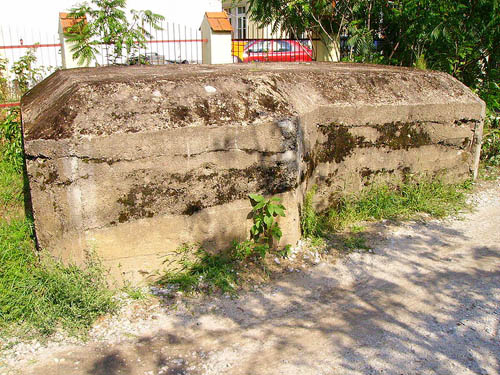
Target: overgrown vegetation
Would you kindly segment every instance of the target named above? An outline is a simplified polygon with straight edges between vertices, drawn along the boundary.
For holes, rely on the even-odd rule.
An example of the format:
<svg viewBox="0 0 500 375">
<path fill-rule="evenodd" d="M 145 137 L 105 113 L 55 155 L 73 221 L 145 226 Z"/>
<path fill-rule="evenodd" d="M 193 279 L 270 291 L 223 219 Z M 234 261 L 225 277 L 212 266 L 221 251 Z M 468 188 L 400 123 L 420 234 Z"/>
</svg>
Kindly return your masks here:
<svg viewBox="0 0 500 375">
<path fill-rule="evenodd" d="M 311 189 L 306 196 L 301 218 L 301 224 L 304 237 L 314 238 L 344 230 L 350 227 L 353 233 L 358 233 L 356 223 L 367 221 L 387 219 L 395 220 L 411 218 L 418 214 L 424 213 L 434 217 L 440 218 L 459 211 L 465 207 L 466 193 L 470 190 L 472 185 L 470 181 L 460 184 L 446 184 L 439 180 L 416 180 L 412 179 L 401 183 L 370 187 L 356 194 L 345 195 L 340 194 L 332 199 L 331 207 L 321 214 L 317 213 L 312 206 L 312 202 L 315 192 L 315 188 Z M 363 237 L 358 235 L 345 238 L 344 245 L 348 248 L 366 248 Z"/>
<path fill-rule="evenodd" d="M 185 292 L 204 292 L 211 293 L 217 290 L 223 293 L 235 293 L 240 283 L 240 275 L 244 268 L 251 264 L 265 271 L 264 259 L 269 252 L 273 251 L 278 255 L 283 257 L 287 256 L 291 245 L 287 245 L 279 250 L 276 246 L 283 234 L 276 218 L 285 216 L 285 208 L 278 197 L 267 198 L 257 194 L 250 194 L 249 196 L 252 206 L 252 213 L 253 223 L 250 233 L 252 239 L 244 241 L 234 241 L 229 249 L 214 254 L 197 245 L 183 245 L 173 253 L 171 259 L 167 259 L 169 271 L 157 282 L 162 285 L 172 285 Z"/>
<path fill-rule="evenodd" d="M 481 156 L 486 166 L 496 167 L 500 166 L 500 116 L 496 117 L 492 113 L 488 113 L 485 123 L 484 131 L 483 136 L 482 155 Z"/>
<path fill-rule="evenodd" d="M 2 159 L 11 166 L 19 173 L 21 172 L 24 158 L 23 153 L 20 116 L 20 111 L 18 107 L 14 107 L 14 108 L 4 111 L 4 116 L 3 121 L 0 117 L 0 149 Z"/>
<path fill-rule="evenodd" d="M 17 334 L 25 337 L 38 334 L 49 335 L 60 327 L 74 333 L 82 333 L 98 316 L 116 310 L 117 304 L 113 298 L 113 293 L 106 285 L 104 268 L 90 253 L 85 267 L 67 266 L 35 251 L 31 217 L 25 217 L 22 166 L 22 151 L 20 139 L 19 113 L 17 108 L 7 113 L 0 127 L 0 294 L 0 335 Z"/>
<path fill-rule="evenodd" d="M 419 213 L 425 213 L 437 218 L 441 218 L 449 214 L 457 212 L 464 208 L 466 195 L 465 194 L 472 186 L 469 180 L 462 184 L 446 184 L 439 180 L 410 180 L 399 184 L 376 186 L 367 189 L 356 195 L 341 195 L 336 198 L 326 216 L 326 226 L 332 230 L 342 229 L 356 222 L 387 219 L 407 219 Z"/>
</svg>

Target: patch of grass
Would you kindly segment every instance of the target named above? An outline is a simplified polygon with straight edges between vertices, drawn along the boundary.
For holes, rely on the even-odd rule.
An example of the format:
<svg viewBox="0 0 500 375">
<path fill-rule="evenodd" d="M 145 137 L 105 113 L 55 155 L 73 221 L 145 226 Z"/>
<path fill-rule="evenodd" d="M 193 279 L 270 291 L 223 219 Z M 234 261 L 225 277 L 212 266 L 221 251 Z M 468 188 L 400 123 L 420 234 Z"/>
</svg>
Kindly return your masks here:
<svg viewBox="0 0 500 375">
<path fill-rule="evenodd" d="M 16 167 L 6 161 L 0 156 L 0 213 L 2 218 L 5 218 L 10 212 L 8 211 L 18 211 L 23 208 L 23 176 Z"/>
<path fill-rule="evenodd" d="M 339 196 L 327 215 L 326 221 L 328 226 L 331 230 L 341 230 L 354 223 L 365 221 L 387 219 L 408 219 L 418 213 L 426 213 L 434 217 L 440 218 L 459 211 L 465 207 L 465 193 L 471 189 L 472 184 L 468 181 L 462 184 L 445 184 L 440 180 L 422 181 L 410 181 L 396 185 L 373 186 L 356 195 Z"/>
<path fill-rule="evenodd" d="M 81 268 L 71 265 L 65 265 L 39 253 L 35 249 L 31 218 L 24 217 L 23 176 L 17 165 L 10 160 L 4 158 L 0 148 L 0 323 L 0 336 L 16 336 L 23 338 L 51 335 L 59 326 L 73 334 L 83 334 L 96 318 L 117 308 L 112 292 L 106 284 L 104 268 L 90 253 L 85 267 Z"/>
<path fill-rule="evenodd" d="M 316 211 L 313 206 L 313 198 L 316 193 L 317 187 L 313 186 L 306 194 L 304 199 L 303 206 L 301 210 L 301 219 L 300 223 L 303 237 L 312 239 L 317 238 L 322 236 L 323 228 L 323 222 L 321 217 Z"/>
<path fill-rule="evenodd" d="M 268 245 L 257 244 L 251 240 L 245 241 L 233 241 L 232 246 L 218 253 L 212 253 L 196 244 L 185 244 L 174 251 L 171 257 L 166 260 L 168 271 L 157 281 L 158 285 L 163 286 L 167 285 L 174 286 L 179 290 L 188 293 L 203 293 L 210 294 L 215 292 L 228 293 L 234 296 L 240 288 L 246 285 L 251 280 L 262 276 L 269 277 L 269 270 L 266 263 L 266 256 L 271 255 L 286 258 L 291 253 L 291 246 L 288 245 L 280 249 L 273 249 L 272 253 L 268 253 Z M 266 249 L 260 251 L 261 245 Z"/>
<path fill-rule="evenodd" d="M 500 167 L 496 166 L 489 165 L 482 161 L 479 168 L 478 177 L 480 180 L 489 181 L 493 181 L 499 178 L 500 176 Z"/>
<path fill-rule="evenodd" d="M 226 293 L 234 294 L 237 288 L 239 279 L 238 274 L 239 264 L 243 258 L 250 254 L 249 246 L 242 245 L 235 243 L 230 251 L 212 254 L 203 249 L 202 247 L 194 245 L 185 245 L 176 250 L 176 254 L 181 259 L 175 262 L 178 268 L 167 272 L 157 283 L 163 285 L 167 284 L 176 286 L 182 291 L 190 293 L 193 292 L 204 292 L 211 293 L 217 290 Z M 170 267 L 174 266 L 171 262 Z"/>
<path fill-rule="evenodd" d="M 93 323 L 96 318 L 117 308 L 116 303 L 113 299 L 113 292 L 107 287 L 102 266 L 90 255 L 85 267 L 67 266 L 44 256 L 41 261 L 34 250 L 31 223 L 28 219 L 18 219 L 0 223 L 0 328 L 7 334 L 36 335 L 51 335 L 59 326 L 73 334 L 81 333 Z"/>
<path fill-rule="evenodd" d="M 346 250 L 357 250 L 361 249 L 364 250 L 368 250 L 369 248 L 366 243 L 366 239 L 361 235 L 357 234 L 359 235 L 354 235 L 346 237 L 343 241 L 344 246 Z"/>
<path fill-rule="evenodd" d="M 135 287 L 129 284 L 126 284 L 122 289 L 122 290 L 130 299 L 135 300 L 143 300 L 147 298 L 148 294 L 143 288 Z"/>
</svg>

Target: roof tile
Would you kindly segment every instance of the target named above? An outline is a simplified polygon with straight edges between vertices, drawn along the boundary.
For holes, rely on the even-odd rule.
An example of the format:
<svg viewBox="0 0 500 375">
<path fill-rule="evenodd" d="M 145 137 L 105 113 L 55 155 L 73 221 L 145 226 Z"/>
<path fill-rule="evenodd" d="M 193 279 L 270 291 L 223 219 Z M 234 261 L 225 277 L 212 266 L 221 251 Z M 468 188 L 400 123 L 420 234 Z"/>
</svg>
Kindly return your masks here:
<svg viewBox="0 0 500 375">
<path fill-rule="evenodd" d="M 69 28 L 82 20 L 86 21 L 86 18 L 77 18 L 69 17 L 70 13 L 61 13 L 63 12 L 59 13 L 59 17 L 63 30 L 63 32 L 66 32 L 68 28 Z"/>
<path fill-rule="evenodd" d="M 206 12 L 206 17 L 208 22 L 210 26 L 213 31 L 226 31 L 230 32 L 234 30 L 233 29 L 229 20 L 226 12 Z"/>
</svg>

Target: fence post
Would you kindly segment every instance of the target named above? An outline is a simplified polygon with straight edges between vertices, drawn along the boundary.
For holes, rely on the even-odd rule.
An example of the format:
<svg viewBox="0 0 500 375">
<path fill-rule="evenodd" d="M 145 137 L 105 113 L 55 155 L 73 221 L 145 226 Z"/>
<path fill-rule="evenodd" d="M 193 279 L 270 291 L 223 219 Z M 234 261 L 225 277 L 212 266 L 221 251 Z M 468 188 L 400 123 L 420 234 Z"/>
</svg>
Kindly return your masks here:
<svg viewBox="0 0 500 375">
<path fill-rule="evenodd" d="M 88 63 L 84 64 L 79 64 L 78 60 L 73 58 L 73 53 L 71 50 L 74 43 L 69 42 L 64 34 L 67 30 L 70 27 L 81 20 L 73 18 L 70 18 L 68 13 L 59 13 L 59 35 L 61 46 L 61 51 L 62 65 L 63 69 L 68 69 L 82 67 L 86 67 L 90 65 Z"/>
<path fill-rule="evenodd" d="M 226 12 L 206 12 L 201 27 L 201 33 L 203 41 L 202 48 L 202 64 L 223 64 L 232 63 L 233 61 L 231 49 L 232 49 L 232 32 L 233 30 Z"/>
</svg>

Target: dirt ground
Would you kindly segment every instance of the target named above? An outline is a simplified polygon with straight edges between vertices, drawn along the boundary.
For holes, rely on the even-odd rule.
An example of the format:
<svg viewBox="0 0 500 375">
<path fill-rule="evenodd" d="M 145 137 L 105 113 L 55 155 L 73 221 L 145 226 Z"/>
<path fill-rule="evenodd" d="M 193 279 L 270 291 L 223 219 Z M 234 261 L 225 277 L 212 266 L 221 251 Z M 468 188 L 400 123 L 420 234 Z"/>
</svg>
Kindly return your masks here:
<svg viewBox="0 0 500 375">
<path fill-rule="evenodd" d="M 48 346 L 18 346 L 11 349 L 0 363 L 0 374 L 74 375 L 239 374 L 329 374 L 427 374 L 454 375 L 467 374 L 498 375 L 500 369 L 500 181 L 473 196 L 474 212 L 465 214 L 460 218 L 398 224 L 382 222 L 378 227 L 380 239 L 373 245 L 372 252 L 354 252 L 334 263 L 325 261 L 297 272 L 289 272 L 269 285 L 245 293 L 236 299 L 216 297 L 188 301 L 175 309 L 156 304 L 141 308 L 129 307 L 127 315 L 102 322 L 94 329 L 92 339 L 86 344 L 55 343 Z M 99 337 L 95 332 L 106 332 Z"/>
</svg>

